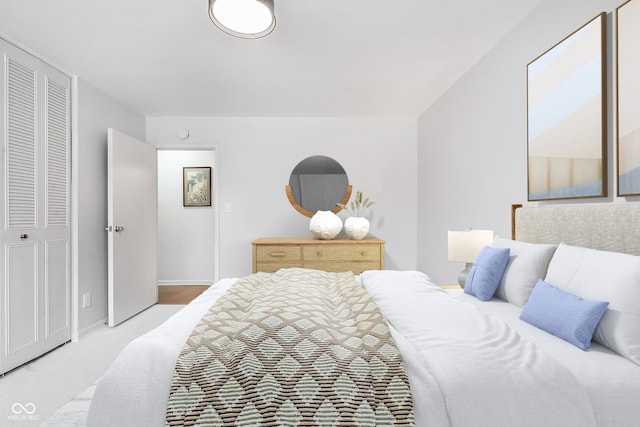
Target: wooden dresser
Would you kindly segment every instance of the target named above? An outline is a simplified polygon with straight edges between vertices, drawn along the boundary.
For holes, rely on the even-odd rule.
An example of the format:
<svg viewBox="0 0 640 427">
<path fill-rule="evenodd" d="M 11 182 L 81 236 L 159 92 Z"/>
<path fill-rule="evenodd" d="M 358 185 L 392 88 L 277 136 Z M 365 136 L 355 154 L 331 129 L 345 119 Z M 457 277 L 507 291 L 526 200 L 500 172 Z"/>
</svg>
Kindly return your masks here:
<svg viewBox="0 0 640 427">
<path fill-rule="evenodd" d="M 384 270 L 384 241 L 376 238 L 372 238 L 361 240 L 337 239 L 331 240 L 322 240 L 311 238 L 261 238 L 252 242 L 253 248 L 253 272 L 274 272 L 281 268 L 298 267 L 336 272 L 351 271 L 355 274 L 359 274 L 365 270 Z"/>
</svg>

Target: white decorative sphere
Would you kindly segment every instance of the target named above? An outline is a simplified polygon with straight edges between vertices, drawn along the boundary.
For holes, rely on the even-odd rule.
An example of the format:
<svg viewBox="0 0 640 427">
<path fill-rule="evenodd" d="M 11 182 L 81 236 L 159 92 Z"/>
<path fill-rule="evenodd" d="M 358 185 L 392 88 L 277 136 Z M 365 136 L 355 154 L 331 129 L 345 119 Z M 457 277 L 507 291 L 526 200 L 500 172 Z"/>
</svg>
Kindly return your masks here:
<svg viewBox="0 0 640 427">
<path fill-rule="evenodd" d="M 330 211 L 317 211 L 310 220 L 310 230 L 316 238 L 324 240 L 330 240 L 335 238 L 341 231 L 343 225 L 341 219 L 334 213 Z"/>
<path fill-rule="evenodd" d="M 366 218 L 362 217 L 350 217 L 345 220 L 344 226 L 346 234 L 352 239 L 357 240 L 362 240 L 366 236 L 368 232 L 370 227 L 370 223 Z"/>
</svg>

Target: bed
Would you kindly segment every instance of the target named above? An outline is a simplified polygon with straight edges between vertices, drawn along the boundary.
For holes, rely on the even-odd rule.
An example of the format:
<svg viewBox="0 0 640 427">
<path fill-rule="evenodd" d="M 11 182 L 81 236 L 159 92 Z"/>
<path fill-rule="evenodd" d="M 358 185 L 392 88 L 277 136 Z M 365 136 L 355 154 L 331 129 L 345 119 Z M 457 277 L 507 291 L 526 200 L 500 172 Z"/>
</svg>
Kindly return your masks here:
<svg viewBox="0 0 640 427">
<path fill-rule="evenodd" d="M 330 281 L 353 280 L 378 307 L 400 358 L 410 389 L 411 408 L 407 409 L 407 396 L 402 394 L 398 410 L 405 417 L 400 421 L 379 422 L 367 415 L 349 424 L 325 417 L 305 425 L 390 425 L 451 426 L 636 426 L 640 417 L 640 313 L 640 205 L 630 204 L 579 205 L 514 208 L 514 240 L 498 237 L 487 251 L 509 255 L 494 293 L 484 300 L 466 291 L 445 291 L 432 282 L 426 274 L 414 271 L 367 271 L 354 278 L 339 272 L 340 279 L 327 272 Z M 180 361 L 187 346 L 214 303 L 222 301 L 247 278 L 222 279 L 161 326 L 128 344 L 101 380 L 92 399 L 88 426 L 190 425 L 189 418 L 172 417 L 167 408 L 195 405 L 175 398 L 180 368 L 187 365 Z M 595 309 L 602 312 L 586 342 L 583 324 L 559 332 L 546 323 L 560 309 L 560 322 L 572 325 L 576 316 L 566 316 L 566 303 L 580 313 L 583 301 L 588 302 L 589 323 Z M 478 261 L 470 289 L 482 282 L 485 263 Z M 233 422 L 212 421 L 211 425 L 244 425 L 239 417 Z M 403 385 L 400 374 L 388 383 Z M 560 291 L 562 299 L 544 299 Z M 285 425 L 306 424 L 302 422 L 281 422 Z M 186 377 L 191 375 L 188 369 L 181 369 Z M 340 390 L 349 395 L 349 386 Z M 520 318 L 527 312 L 528 322 Z M 292 271 L 299 276 L 307 271 Z"/>
</svg>

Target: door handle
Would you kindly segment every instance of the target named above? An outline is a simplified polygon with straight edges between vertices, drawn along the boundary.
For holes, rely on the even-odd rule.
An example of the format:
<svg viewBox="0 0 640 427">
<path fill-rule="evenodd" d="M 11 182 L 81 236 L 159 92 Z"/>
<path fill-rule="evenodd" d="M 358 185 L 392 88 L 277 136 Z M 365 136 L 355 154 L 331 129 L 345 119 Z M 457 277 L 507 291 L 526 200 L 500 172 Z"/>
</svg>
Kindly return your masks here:
<svg viewBox="0 0 640 427">
<path fill-rule="evenodd" d="M 115 232 L 119 232 L 124 230 L 124 227 L 120 226 L 115 226 L 114 229 Z"/>
<path fill-rule="evenodd" d="M 21 234 L 20 237 L 20 239 L 24 239 L 23 240 L 28 238 L 29 237 L 28 234 L 24 233 L 26 234 Z"/>
</svg>

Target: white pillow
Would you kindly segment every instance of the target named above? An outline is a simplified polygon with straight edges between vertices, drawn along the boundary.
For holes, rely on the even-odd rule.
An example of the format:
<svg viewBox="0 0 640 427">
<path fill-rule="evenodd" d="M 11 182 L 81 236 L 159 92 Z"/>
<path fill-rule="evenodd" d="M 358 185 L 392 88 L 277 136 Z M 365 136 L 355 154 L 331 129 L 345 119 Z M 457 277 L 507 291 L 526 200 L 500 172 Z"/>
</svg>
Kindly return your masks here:
<svg viewBox="0 0 640 427">
<path fill-rule="evenodd" d="M 495 295 L 499 298 L 521 307 L 525 305 L 532 291 L 539 279 L 543 279 L 545 277 L 549 263 L 557 246 L 552 244 L 539 244 L 517 241 L 506 239 L 496 236 L 491 246 L 510 249 L 509 261 L 505 271 Z"/>
<path fill-rule="evenodd" d="M 561 289 L 587 299 L 610 302 L 608 308 L 595 331 L 593 339 L 635 363 L 640 365 L 640 257 L 621 253 L 602 251 L 567 245 L 561 243 L 555 253 L 550 263 L 545 281 Z"/>
</svg>

